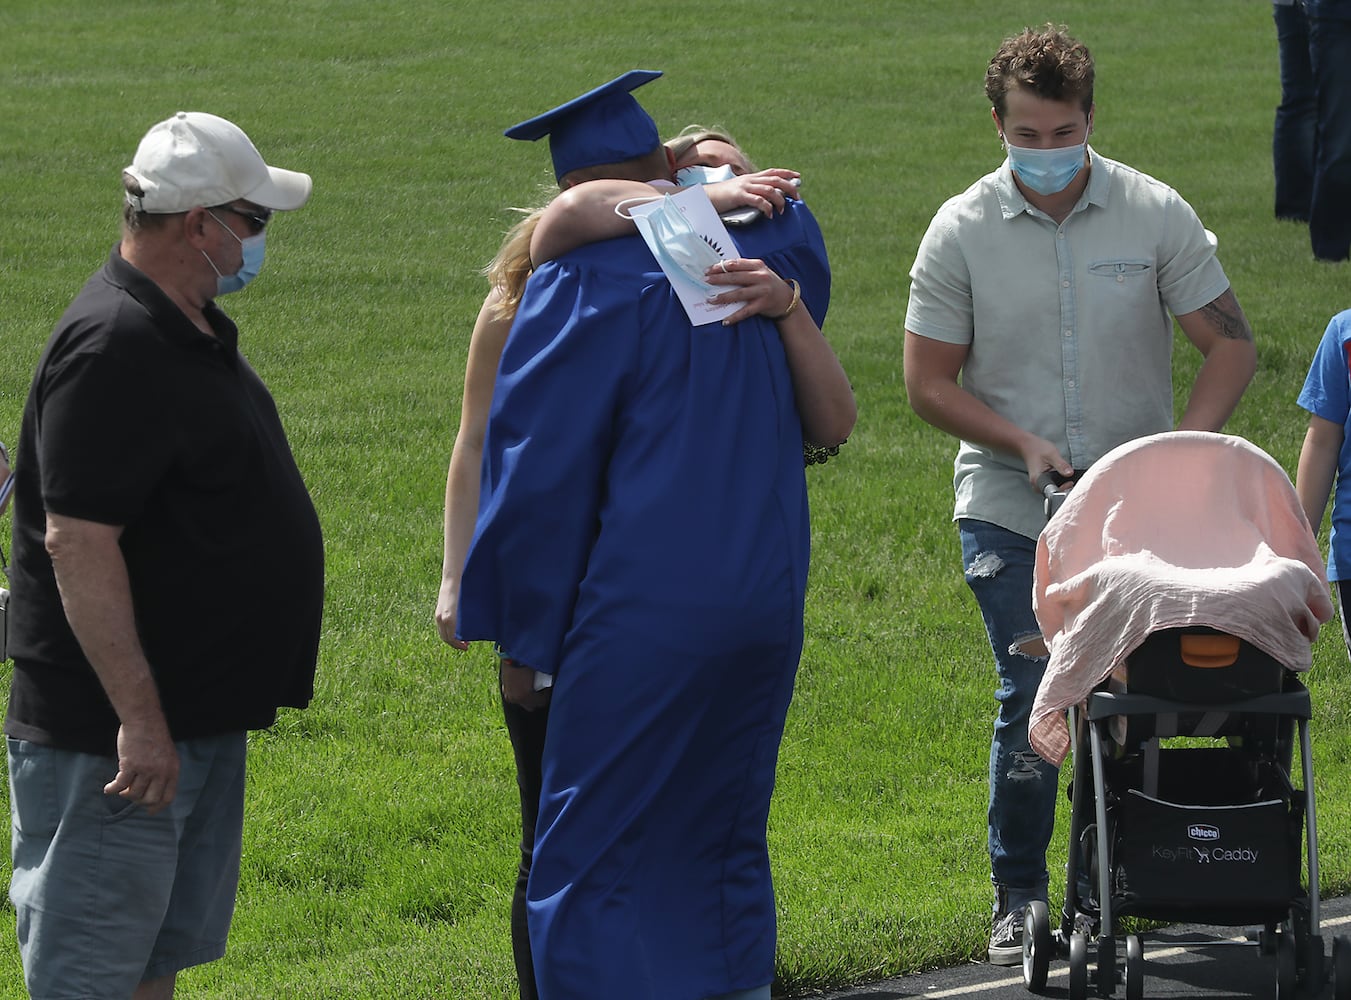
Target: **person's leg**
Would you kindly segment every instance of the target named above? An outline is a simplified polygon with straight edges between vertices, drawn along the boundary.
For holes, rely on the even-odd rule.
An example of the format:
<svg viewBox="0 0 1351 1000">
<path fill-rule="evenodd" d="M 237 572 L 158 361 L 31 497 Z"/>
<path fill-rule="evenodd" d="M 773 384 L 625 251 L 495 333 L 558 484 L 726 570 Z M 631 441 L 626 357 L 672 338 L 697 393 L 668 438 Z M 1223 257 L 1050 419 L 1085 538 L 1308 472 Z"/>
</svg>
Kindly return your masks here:
<svg viewBox="0 0 1351 1000">
<path fill-rule="evenodd" d="M 178 790 L 167 811 L 173 819 L 176 837 L 171 894 L 155 944 L 145 968 L 143 981 L 153 998 L 155 989 L 173 991 L 173 975 L 186 968 L 216 960 L 224 955 L 237 897 L 242 846 L 247 740 L 243 732 L 177 742 L 180 764 Z"/>
<path fill-rule="evenodd" d="M 1316 112 L 1316 98 L 1311 66 L 1308 28 L 1301 4 L 1297 2 L 1292 4 L 1273 4 L 1273 10 L 1279 53 L 1281 100 L 1276 110 L 1273 132 L 1273 169 L 1275 185 L 1275 214 L 1277 218 L 1307 221 L 1312 193 Z"/>
<path fill-rule="evenodd" d="M 1031 602 L 1035 541 L 987 522 L 963 520 L 959 524 L 966 580 L 979 605 L 993 653 L 999 685 L 995 693 L 999 708 L 993 731 L 989 775 L 988 843 L 995 891 L 995 926 L 988 959 L 997 964 L 1016 964 L 1021 961 L 1021 910 L 1030 900 L 1046 900 L 1048 879 L 1045 856 L 1053 830 L 1059 771 L 1036 754 L 1027 740 L 1030 711 L 1047 661 L 1045 657 L 1035 657 L 1011 648 L 1016 642 L 1039 633 Z"/>
<path fill-rule="evenodd" d="M 169 902 L 174 870 L 174 823 L 166 811 L 149 818 L 139 806 L 102 792 L 118 767 L 113 758 L 66 751 L 13 739 L 7 740 L 11 798 L 13 867 L 10 890 L 27 989 L 33 998 L 77 996 L 123 998 L 130 996 L 142 978 Z"/>
<path fill-rule="evenodd" d="M 244 733 L 177 744 L 181 768 L 174 802 L 152 817 L 141 807 L 102 790 L 118 769 L 115 759 L 8 740 L 13 826 L 13 872 L 11 891 L 27 985 L 32 996 L 124 997 L 172 997 L 175 972 L 223 956 L 238 881 L 244 782 Z"/>
<path fill-rule="evenodd" d="M 1322 3 L 1310 9 L 1308 19 L 1312 70 L 1317 94 L 1317 131 L 1315 169 L 1310 215 L 1311 247 L 1316 258 L 1333 261 L 1346 260 L 1351 253 L 1351 3 Z"/>
<path fill-rule="evenodd" d="M 521 827 L 520 858 L 511 909 L 511 938 L 521 1000 L 537 1000 L 538 996 L 528 929 L 526 904 L 528 880 L 532 864 L 541 782 L 541 763 L 548 719 L 548 705 L 532 711 L 502 700 L 504 719 L 514 755 L 520 803 Z"/>
<path fill-rule="evenodd" d="M 172 973 L 153 980 L 143 980 L 137 987 L 132 996 L 132 1000 L 172 1000 L 177 975 Z"/>
</svg>

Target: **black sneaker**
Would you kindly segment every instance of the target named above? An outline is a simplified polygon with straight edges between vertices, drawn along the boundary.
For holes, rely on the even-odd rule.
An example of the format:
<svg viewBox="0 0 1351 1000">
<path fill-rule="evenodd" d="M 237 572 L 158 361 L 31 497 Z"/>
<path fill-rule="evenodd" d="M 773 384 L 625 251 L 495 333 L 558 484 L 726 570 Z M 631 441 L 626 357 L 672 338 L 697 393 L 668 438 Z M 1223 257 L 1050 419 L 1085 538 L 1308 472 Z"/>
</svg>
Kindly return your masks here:
<svg viewBox="0 0 1351 1000">
<path fill-rule="evenodd" d="M 990 964 L 1000 966 L 1014 966 L 1022 964 L 1023 954 L 1023 935 L 1024 913 L 1023 907 L 1009 912 L 995 914 L 993 928 L 988 947 L 988 960 Z"/>
</svg>

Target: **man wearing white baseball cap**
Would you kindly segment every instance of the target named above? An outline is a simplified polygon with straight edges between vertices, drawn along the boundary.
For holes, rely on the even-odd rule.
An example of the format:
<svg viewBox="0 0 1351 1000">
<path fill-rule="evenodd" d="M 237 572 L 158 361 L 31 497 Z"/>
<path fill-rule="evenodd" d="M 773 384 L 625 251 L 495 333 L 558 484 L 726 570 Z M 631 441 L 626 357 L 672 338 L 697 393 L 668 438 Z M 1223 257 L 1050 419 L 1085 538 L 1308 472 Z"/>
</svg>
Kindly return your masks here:
<svg viewBox="0 0 1351 1000">
<path fill-rule="evenodd" d="M 238 330 L 214 300 L 247 284 L 262 265 L 265 228 L 273 212 L 299 208 L 311 194 L 309 175 L 268 166 L 243 131 L 213 114 L 182 112 L 150 129 L 124 172 L 123 239 L 61 317 L 39 362 L 22 419 L 15 478 L 9 650 L 14 666 L 5 725 L 13 818 L 11 893 L 27 989 L 32 997 L 171 998 L 178 970 L 223 956 L 237 890 L 242 834 L 246 732 L 272 725 L 281 706 L 304 708 L 312 697 L 323 593 L 323 549 L 319 523 L 268 390 L 238 349 Z"/>
</svg>

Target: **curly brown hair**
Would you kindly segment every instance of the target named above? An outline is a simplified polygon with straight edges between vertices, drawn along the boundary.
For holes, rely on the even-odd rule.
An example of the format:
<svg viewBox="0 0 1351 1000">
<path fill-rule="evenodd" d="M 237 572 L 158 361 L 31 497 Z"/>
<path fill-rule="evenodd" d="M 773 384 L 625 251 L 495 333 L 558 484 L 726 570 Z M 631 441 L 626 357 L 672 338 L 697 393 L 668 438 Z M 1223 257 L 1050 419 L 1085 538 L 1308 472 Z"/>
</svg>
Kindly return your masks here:
<svg viewBox="0 0 1351 1000">
<path fill-rule="evenodd" d="M 1005 39 L 986 70 L 985 92 L 1001 121 L 1005 118 L 1008 92 L 1012 87 L 1020 86 L 1045 99 L 1078 103 L 1087 114 L 1093 104 L 1094 68 L 1092 56 L 1086 46 L 1069 35 L 1065 27 L 1048 23 L 1039 31 L 1026 27 L 1022 33 Z"/>
</svg>

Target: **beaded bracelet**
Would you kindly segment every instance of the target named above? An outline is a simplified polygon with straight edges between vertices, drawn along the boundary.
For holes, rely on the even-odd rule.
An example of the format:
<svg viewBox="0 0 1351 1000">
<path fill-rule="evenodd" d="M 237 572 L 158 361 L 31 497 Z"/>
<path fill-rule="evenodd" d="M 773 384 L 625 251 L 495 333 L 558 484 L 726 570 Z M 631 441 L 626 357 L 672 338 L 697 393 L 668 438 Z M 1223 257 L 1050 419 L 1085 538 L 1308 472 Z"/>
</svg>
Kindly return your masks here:
<svg viewBox="0 0 1351 1000">
<path fill-rule="evenodd" d="M 795 279 L 784 279 L 793 287 L 793 296 L 790 304 L 785 311 L 778 315 L 770 317 L 774 321 L 780 321 L 789 317 L 799 305 L 801 298 L 801 292 L 799 283 Z"/>
</svg>

